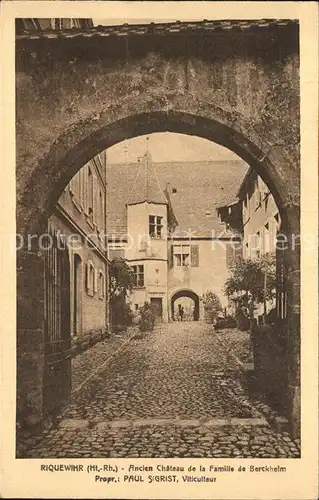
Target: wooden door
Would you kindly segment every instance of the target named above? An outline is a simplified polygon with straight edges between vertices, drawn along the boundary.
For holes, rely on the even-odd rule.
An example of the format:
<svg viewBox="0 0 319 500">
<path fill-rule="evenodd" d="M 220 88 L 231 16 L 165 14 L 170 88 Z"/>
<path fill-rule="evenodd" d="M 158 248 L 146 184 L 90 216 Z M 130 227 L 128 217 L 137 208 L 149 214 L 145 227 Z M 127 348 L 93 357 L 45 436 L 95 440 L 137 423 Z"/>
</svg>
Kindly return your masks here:
<svg viewBox="0 0 319 500">
<path fill-rule="evenodd" d="M 150 303 L 155 315 L 155 322 L 162 322 L 163 316 L 163 309 L 162 298 L 151 298 L 150 301 Z"/>
</svg>

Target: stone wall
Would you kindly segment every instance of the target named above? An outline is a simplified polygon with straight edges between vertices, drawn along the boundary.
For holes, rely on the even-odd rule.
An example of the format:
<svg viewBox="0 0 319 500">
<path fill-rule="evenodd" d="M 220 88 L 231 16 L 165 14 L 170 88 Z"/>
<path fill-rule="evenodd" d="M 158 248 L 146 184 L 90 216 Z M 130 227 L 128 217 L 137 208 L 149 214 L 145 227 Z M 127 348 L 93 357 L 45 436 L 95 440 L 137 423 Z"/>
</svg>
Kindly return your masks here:
<svg viewBox="0 0 319 500">
<path fill-rule="evenodd" d="M 286 354 L 286 339 L 281 336 L 280 328 L 269 326 L 257 326 L 253 329 L 252 338 L 254 357 L 254 365 L 256 384 L 260 395 L 265 398 L 267 402 L 283 415 L 289 416 L 288 398 L 287 389 L 288 382 L 287 377 L 287 372 L 285 364 Z"/>
<path fill-rule="evenodd" d="M 44 274 L 44 257 L 36 251 L 25 252 L 20 249 L 17 260 L 17 285 L 18 289 L 17 306 L 17 415 L 17 421 L 23 424 L 36 425 L 41 422 L 43 414 L 43 397 L 42 390 L 44 366 L 44 288 L 43 284 Z"/>
</svg>

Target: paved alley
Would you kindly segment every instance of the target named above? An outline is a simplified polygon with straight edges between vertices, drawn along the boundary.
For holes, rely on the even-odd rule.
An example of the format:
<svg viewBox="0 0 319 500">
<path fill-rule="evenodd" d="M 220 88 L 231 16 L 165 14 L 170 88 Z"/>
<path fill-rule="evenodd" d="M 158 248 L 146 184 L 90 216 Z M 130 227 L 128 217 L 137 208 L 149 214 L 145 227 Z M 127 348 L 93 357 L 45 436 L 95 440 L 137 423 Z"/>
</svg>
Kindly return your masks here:
<svg viewBox="0 0 319 500">
<path fill-rule="evenodd" d="M 269 458 L 276 457 L 299 457 L 299 444 L 292 441 L 287 433 L 278 433 L 273 430 L 258 409 L 249 401 L 239 368 L 231 354 L 231 345 L 227 345 L 227 336 L 220 342 L 223 332 L 214 332 L 209 325 L 201 323 L 176 323 L 159 326 L 152 332 L 125 344 L 97 375 L 72 396 L 72 400 L 59 417 L 53 427 L 44 431 L 38 436 L 30 436 L 19 441 L 17 453 L 18 457 L 51 458 L 150 457 L 253 457 Z M 232 354 L 239 355 L 241 338 L 242 350 L 248 349 L 244 342 L 245 333 L 238 331 L 238 338 L 234 343 Z M 236 331 L 232 331 L 232 338 L 236 337 Z"/>
</svg>

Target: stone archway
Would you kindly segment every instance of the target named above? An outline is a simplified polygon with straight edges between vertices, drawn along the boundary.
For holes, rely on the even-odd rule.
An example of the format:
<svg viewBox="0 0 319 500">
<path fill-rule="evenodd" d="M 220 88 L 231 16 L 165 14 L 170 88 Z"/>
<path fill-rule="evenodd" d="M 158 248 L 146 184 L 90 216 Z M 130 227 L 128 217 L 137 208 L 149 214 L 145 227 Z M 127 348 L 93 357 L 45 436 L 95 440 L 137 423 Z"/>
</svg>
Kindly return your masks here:
<svg viewBox="0 0 319 500">
<path fill-rule="evenodd" d="M 83 138 L 71 150 L 67 149 L 70 142 L 70 130 L 57 143 L 52 145 L 48 156 L 42 160 L 33 173 L 17 208 L 17 221 L 24 234 L 32 233 L 39 234 L 43 228 L 52 208 L 66 184 L 88 159 L 105 148 L 126 138 L 159 131 L 181 132 L 206 138 L 223 145 L 235 152 L 256 169 L 259 174 L 270 188 L 277 202 L 288 239 L 298 231 L 299 221 L 299 212 L 291 202 L 290 194 L 288 190 L 275 165 L 266 157 L 264 152 L 239 132 L 217 121 L 187 113 L 162 111 L 153 113 L 137 114 L 104 125 L 94 134 L 86 136 L 86 125 L 81 129 L 81 123 L 77 127 L 77 135 Z M 290 360 L 289 368 L 291 372 L 290 379 L 295 382 L 291 387 L 291 412 L 295 412 L 297 420 L 299 413 L 299 401 L 298 397 L 299 383 L 299 280 L 299 250 L 290 248 L 287 258 L 291 286 L 288 297 L 288 316 L 289 344 L 287 348 L 287 356 Z M 21 250 L 18 255 L 19 262 L 29 262 L 20 266 L 26 271 L 23 288 L 18 288 L 19 300 L 26 292 L 31 298 L 31 309 L 37 303 L 38 315 L 34 324 L 34 343 L 31 347 L 32 354 L 41 358 L 41 346 L 43 342 L 43 319 L 41 289 L 38 287 L 36 298 L 32 279 L 28 281 L 29 270 L 40 279 L 42 275 L 42 256 L 33 249 L 25 251 Z M 42 419 L 42 398 L 38 372 L 40 364 L 34 367 L 35 372 L 33 380 L 23 381 L 23 368 L 20 369 L 21 377 L 19 377 L 19 356 L 18 359 L 18 386 L 21 394 L 29 393 L 29 398 L 35 398 L 38 403 L 36 410 L 34 404 L 32 408 L 35 415 L 32 419 Z M 21 325 L 18 307 L 18 352 L 26 352 L 30 350 L 29 338 L 30 332 L 30 323 L 25 321 L 25 314 Z M 52 182 L 46 183 L 49 174 Z"/>
<path fill-rule="evenodd" d="M 167 131 L 199 136 L 227 147 L 253 167 L 269 187 L 279 208 L 289 248 L 285 255 L 288 283 L 288 303 L 286 360 L 289 380 L 287 391 L 289 395 L 291 420 L 298 429 L 300 404 L 299 388 L 300 314 L 299 248 L 293 247 L 293 236 L 299 233 L 299 128 L 298 25 L 294 23 L 271 27 L 271 36 L 266 36 L 257 23 L 247 31 L 214 32 L 193 34 L 199 43 L 189 44 L 187 32 L 159 37 L 151 33 L 147 35 L 147 44 L 137 37 L 124 41 L 124 37 L 56 37 L 52 39 L 44 33 L 37 39 L 23 37 L 17 40 L 16 84 L 17 131 L 17 231 L 27 244 L 18 253 L 18 307 L 17 322 L 18 376 L 18 409 L 31 424 L 41 421 L 43 410 L 42 380 L 43 376 L 44 302 L 43 291 L 44 259 L 34 238 L 28 247 L 28 235 L 42 234 L 46 227 L 46 222 L 64 187 L 80 168 L 96 154 L 121 141 L 140 135 Z"/>
<path fill-rule="evenodd" d="M 144 113 L 135 111 L 142 109 L 140 99 L 132 99 L 127 116 L 121 108 L 101 115 L 98 120 L 92 118 L 86 121 L 77 123 L 71 130 L 66 130 L 51 146 L 48 152 L 30 172 L 21 185 L 23 191 L 18 193 L 20 199 L 17 208 L 17 220 L 20 233 L 37 231 L 47 219 L 65 186 L 81 167 L 98 153 L 123 140 L 155 132 L 172 132 L 198 136 L 210 140 L 227 148 L 234 152 L 255 169 L 268 186 L 273 194 L 284 224 L 287 229 L 299 225 L 299 217 L 294 217 L 290 207 L 298 205 L 298 195 L 299 177 L 293 185 L 291 171 L 286 175 L 282 168 L 282 162 L 286 163 L 288 170 L 287 160 L 280 149 L 272 153 L 271 160 L 267 154 L 267 148 L 262 140 L 254 132 L 246 136 L 241 130 L 245 130 L 244 123 L 240 127 L 238 119 L 235 126 L 228 126 L 228 121 L 220 110 L 214 110 L 210 106 L 209 112 L 193 113 L 173 109 L 169 110 L 159 109 L 155 102 L 148 102 L 149 111 Z M 192 110 L 192 102 L 187 108 Z"/>
<path fill-rule="evenodd" d="M 200 306 L 199 297 L 194 291 L 185 289 L 184 289 L 176 291 L 172 296 L 171 299 L 171 315 L 172 319 L 176 319 L 175 302 L 177 300 L 180 298 L 184 298 L 185 297 L 189 298 L 193 301 L 194 305 L 193 318 L 194 321 L 198 321 L 200 312 L 199 310 Z"/>
</svg>

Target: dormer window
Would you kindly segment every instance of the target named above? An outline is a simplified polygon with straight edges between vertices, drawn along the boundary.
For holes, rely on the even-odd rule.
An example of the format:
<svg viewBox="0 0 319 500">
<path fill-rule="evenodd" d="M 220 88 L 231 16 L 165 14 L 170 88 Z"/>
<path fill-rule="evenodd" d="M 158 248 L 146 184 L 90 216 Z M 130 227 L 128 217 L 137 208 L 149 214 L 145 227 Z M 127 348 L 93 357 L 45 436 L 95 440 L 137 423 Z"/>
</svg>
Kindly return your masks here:
<svg viewBox="0 0 319 500">
<path fill-rule="evenodd" d="M 153 215 L 149 215 L 149 234 L 151 238 L 162 238 L 162 233 L 163 225 L 162 223 L 163 217 Z"/>
</svg>

